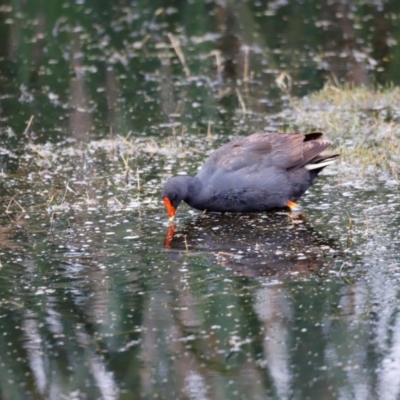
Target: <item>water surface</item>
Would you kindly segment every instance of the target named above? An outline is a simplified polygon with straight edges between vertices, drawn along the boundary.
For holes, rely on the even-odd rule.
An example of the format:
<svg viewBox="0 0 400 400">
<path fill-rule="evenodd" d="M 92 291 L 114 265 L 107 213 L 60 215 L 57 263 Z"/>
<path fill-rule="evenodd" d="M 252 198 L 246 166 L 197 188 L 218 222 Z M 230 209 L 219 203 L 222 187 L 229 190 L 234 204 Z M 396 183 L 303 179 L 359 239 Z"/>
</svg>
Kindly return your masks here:
<svg viewBox="0 0 400 400">
<path fill-rule="evenodd" d="M 290 99 L 320 89 L 328 78 L 356 84 L 398 84 L 400 6 L 396 1 L 376 2 L 234 2 L 120 2 L 112 7 L 92 1 L 43 2 L 3 2 L 0 6 L 0 125 L 1 203 L 4 211 L 0 217 L 0 397 L 6 399 L 267 399 L 397 399 L 400 395 L 399 281 L 400 277 L 399 218 L 400 198 L 396 181 L 353 175 L 340 163 L 326 171 L 301 202 L 307 218 L 294 220 L 285 212 L 252 215 L 205 215 L 180 206 L 173 238 L 159 194 L 163 181 L 175 173 L 195 173 L 210 151 L 231 138 L 261 130 L 295 129 L 280 111 L 287 110 Z"/>
</svg>

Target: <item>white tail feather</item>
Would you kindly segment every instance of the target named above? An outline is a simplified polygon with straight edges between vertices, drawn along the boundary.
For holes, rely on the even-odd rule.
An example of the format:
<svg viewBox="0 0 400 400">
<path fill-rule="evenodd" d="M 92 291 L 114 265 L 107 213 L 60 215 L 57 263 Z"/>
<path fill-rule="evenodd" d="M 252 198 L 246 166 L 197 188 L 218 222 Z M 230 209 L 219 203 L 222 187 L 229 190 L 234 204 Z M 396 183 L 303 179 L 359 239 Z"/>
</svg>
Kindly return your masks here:
<svg viewBox="0 0 400 400">
<path fill-rule="evenodd" d="M 324 167 L 333 163 L 337 160 L 335 159 L 329 159 L 319 163 L 309 164 L 305 165 L 304 168 L 308 170 L 311 170 L 319 168 Z"/>
</svg>

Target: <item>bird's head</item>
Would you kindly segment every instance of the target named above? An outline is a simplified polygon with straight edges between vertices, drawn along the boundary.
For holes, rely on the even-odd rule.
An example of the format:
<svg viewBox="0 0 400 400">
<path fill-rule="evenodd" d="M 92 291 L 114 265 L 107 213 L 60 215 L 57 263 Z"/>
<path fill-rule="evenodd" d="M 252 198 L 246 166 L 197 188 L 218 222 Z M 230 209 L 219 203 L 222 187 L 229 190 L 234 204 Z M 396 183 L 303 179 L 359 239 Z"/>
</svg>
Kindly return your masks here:
<svg viewBox="0 0 400 400">
<path fill-rule="evenodd" d="M 188 193 L 188 180 L 191 177 L 185 176 L 178 176 L 169 179 L 164 185 L 162 191 L 162 198 L 168 213 L 168 217 L 170 222 L 174 220 L 177 208 L 182 201 L 187 197 Z"/>
</svg>

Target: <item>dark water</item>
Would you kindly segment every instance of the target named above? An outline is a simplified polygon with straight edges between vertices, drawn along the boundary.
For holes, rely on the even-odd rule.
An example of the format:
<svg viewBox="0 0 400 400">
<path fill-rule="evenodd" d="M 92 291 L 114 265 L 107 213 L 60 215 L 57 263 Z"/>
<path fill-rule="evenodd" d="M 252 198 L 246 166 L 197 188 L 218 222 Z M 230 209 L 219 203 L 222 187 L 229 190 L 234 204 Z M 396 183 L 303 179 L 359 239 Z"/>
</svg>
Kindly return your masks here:
<svg viewBox="0 0 400 400">
<path fill-rule="evenodd" d="M 259 215 L 202 215 L 182 205 L 173 235 L 160 199 L 161 183 L 174 173 L 194 173 L 210 151 L 230 138 L 258 130 L 288 129 L 288 123 L 279 113 L 293 96 L 302 96 L 321 88 L 327 79 L 370 85 L 399 84 L 400 46 L 400 4 L 396 1 L 260 1 L 118 2 L 113 5 L 92 1 L 34 2 L 0 1 L 0 193 L 3 212 L 0 219 L 0 399 L 398 399 L 400 395 L 400 304 L 399 195 L 396 183 L 341 173 L 340 166 L 330 167 L 302 202 L 308 216 L 295 221 L 284 212 Z"/>
</svg>

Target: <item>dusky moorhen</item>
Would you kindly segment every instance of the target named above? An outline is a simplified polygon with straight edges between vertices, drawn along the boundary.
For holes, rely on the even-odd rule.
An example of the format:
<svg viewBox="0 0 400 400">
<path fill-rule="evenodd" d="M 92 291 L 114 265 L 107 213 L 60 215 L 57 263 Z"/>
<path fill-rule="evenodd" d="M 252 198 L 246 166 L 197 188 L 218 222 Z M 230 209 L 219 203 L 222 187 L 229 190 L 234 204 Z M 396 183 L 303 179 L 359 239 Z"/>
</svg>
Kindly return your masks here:
<svg viewBox="0 0 400 400">
<path fill-rule="evenodd" d="M 178 206 L 183 200 L 194 209 L 221 212 L 258 212 L 287 207 L 294 211 L 301 209 L 296 202 L 312 185 L 319 172 L 325 167 L 335 161 L 339 154 L 321 155 L 324 150 L 331 146 L 331 142 L 322 138 L 323 134 L 319 132 L 315 132 L 304 135 L 297 133 L 288 134 L 278 133 L 258 133 L 231 141 L 213 152 L 206 161 L 195 177 L 189 176 L 178 176 L 170 178 L 164 185 L 162 191 L 162 197 L 168 213 L 169 220 L 173 221 Z"/>
</svg>

